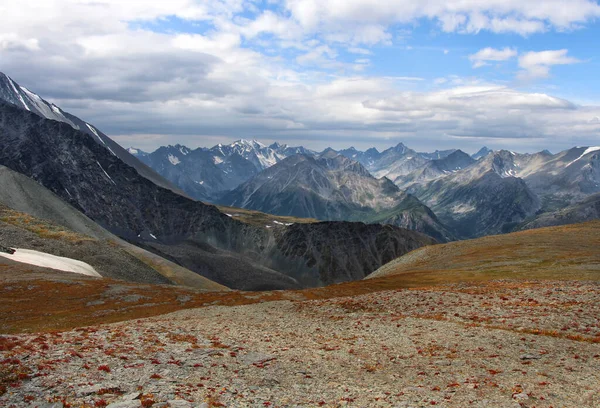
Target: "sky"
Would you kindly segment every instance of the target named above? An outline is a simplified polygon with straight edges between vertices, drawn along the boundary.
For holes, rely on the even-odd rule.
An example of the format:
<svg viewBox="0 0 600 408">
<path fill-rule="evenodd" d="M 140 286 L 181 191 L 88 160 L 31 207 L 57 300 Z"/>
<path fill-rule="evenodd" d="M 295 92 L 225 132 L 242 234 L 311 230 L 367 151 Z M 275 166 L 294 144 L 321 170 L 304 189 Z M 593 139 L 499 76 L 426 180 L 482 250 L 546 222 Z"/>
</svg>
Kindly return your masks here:
<svg viewBox="0 0 600 408">
<path fill-rule="evenodd" d="M 0 2 L 0 70 L 49 101 L 91 123 L 125 147 L 134 146 L 150 152 L 161 145 L 181 143 L 190 147 L 210 146 L 243 138 L 305 146 L 312 149 L 357 147 L 383 149 L 401 142 L 422 152 L 456 147 L 472 153 L 482 146 L 526 152 L 548 149 L 555 152 L 574 146 L 600 145 L 600 6 L 597 0 L 165 0 L 21 0 Z"/>
</svg>

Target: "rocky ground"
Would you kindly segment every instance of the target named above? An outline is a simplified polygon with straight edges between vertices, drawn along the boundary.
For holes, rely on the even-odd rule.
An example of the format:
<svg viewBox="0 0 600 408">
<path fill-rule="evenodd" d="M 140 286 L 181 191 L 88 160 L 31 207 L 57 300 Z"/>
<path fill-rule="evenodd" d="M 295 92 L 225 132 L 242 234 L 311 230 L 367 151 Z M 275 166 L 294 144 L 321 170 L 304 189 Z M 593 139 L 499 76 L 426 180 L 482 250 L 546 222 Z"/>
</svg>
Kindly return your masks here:
<svg viewBox="0 0 600 408">
<path fill-rule="evenodd" d="M 355 297 L 309 301 L 278 301 L 231 307 L 215 306 L 187 310 L 147 319 L 40 334 L 0 336 L 0 406 L 175 407 L 242 406 L 265 407 L 319 406 L 478 407 L 598 407 L 600 402 L 600 286 L 596 283 L 518 283 L 506 281 L 475 285 L 454 285 L 430 289 L 413 289 L 379 292 Z"/>
</svg>

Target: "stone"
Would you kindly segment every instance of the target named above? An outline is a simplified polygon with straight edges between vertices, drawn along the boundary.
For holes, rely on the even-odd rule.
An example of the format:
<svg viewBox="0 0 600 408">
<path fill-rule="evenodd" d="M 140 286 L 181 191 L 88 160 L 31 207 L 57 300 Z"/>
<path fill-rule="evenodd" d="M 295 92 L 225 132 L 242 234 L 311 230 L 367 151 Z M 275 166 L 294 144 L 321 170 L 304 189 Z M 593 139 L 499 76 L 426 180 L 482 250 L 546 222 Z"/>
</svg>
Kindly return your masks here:
<svg viewBox="0 0 600 408">
<path fill-rule="evenodd" d="M 517 400 L 528 400 L 529 398 L 529 397 L 526 393 L 522 392 L 521 393 L 513 395 L 513 398 Z"/>
<path fill-rule="evenodd" d="M 171 400 L 167 401 L 168 405 L 172 408 L 192 408 L 192 404 L 190 402 L 183 400 Z"/>
<path fill-rule="evenodd" d="M 109 404 L 106 408 L 137 408 L 142 406 L 141 401 L 139 400 L 135 400 L 131 401 L 121 401 Z"/>
<path fill-rule="evenodd" d="M 132 392 L 134 393 L 130 393 L 123 396 L 122 399 L 124 401 L 132 401 L 138 399 L 141 395 L 141 393 L 139 392 Z"/>
<path fill-rule="evenodd" d="M 541 356 L 532 354 L 524 354 L 520 356 L 521 361 L 522 360 L 528 360 L 541 359 Z"/>
</svg>

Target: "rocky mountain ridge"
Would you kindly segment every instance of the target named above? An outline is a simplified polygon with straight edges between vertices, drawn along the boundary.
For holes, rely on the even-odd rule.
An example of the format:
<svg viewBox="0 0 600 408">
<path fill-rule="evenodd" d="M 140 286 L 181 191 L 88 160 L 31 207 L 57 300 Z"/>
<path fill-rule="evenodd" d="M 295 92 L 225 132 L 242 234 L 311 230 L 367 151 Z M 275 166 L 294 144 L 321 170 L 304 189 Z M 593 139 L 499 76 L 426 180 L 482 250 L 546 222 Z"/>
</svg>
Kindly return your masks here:
<svg viewBox="0 0 600 408">
<path fill-rule="evenodd" d="M 84 121 L 77 117 L 63 110 L 54 104 L 48 102 L 35 93 L 17 83 L 4 73 L 0 72 L 0 100 L 14 105 L 20 108 L 36 114 L 41 117 L 65 123 L 69 125 L 75 129 L 91 136 L 94 141 L 124 162 L 135 169 L 140 175 L 160 186 L 171 190 L 179 194 L 184 194 L 181 189 L 158 174 L 148 166 L 143 163 L 93 125 Z"/>
<path fill-rule="evenodd" d="M 221 201 L 223 205 L 257 210 L 271 214 L 328 220 L 362 221 L 396 225 L 426 233 L 441 241 L 452 239 L 452 234 L 439 222 L 434 214 L 415 197 L 403 192 L 387 178 L 376 179 L 359 163 L 330 150 L 319 156 L 296 155 L 288 158 L 262 172 L 223 197 Z"/>
<path fill-rule="evenodd" d="M 435 242 L 425 236 L 395 227 L 374 225 L 363 230 L 351 224 L 345 223 L 331 225 L 346 241 L 359 233 L 363 234 L 354 241 L 355 247 L 349 247 L 333 233 L 322 237 L 336 258 L 319 256 L 320 252 L 309 239 L 314 229 L 325 228 L 317 224 L 310 224 L 265 228 L 257 227 L 237 221 L 222 213 L 215 207 L 191 200 L 154 184 L 84 133 L 65 123 L 49 120 L 8 103 L 0 103 L 0 163 L 37 181 L 111 232 L 143 247 L 182 264 L 199 274 L 219 277 L 218 283 L 243 289 L 270 289 L 320 285 L 352 279 L 366 275 L 380 262 L 386 262 L 419 246 Z"/>
</svg>

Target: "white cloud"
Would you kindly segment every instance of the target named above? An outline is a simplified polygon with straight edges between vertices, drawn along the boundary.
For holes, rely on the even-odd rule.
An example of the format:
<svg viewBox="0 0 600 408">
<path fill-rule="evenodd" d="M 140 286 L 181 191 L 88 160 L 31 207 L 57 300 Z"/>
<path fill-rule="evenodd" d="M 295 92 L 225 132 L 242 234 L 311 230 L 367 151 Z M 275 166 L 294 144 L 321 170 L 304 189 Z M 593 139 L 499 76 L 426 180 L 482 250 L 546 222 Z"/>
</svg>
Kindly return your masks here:
<svg viewBox="0 0 600 408">
<path fill-rule="evenodd" d="M 572 0 L 567 11 L 558 1 L 550 0 L 547 5 L 524 0 L 454 1 L 433 0 L 426 2 L 395 0 L 375 3 L 364 0 L 329 1 L 289 0 L 284 4 L 290 15 L 265 12 L 253 19 L 236 14 L 253 6 L 245 0 L 159 0 L 135 1 L 101 0 L 89 1 L 63 0 L 59 2 L 22 0 L 0 5 L 0 68 L 17 81 L 130 144 L 138 140 L 147 146 L 175 142 L 197 145 L 209 134 L 211 141 L 244 136 L 276 140 L 303 140 L 309 145 L 316 140 L 339 145 L 355 138 L 369 142 L 400 136 L 420 142 L 447 140 L 447 135 L 477 138 L 509 138 L 537 137 L 541 146 L 549 146 L 567 133 L 584 146 L 589 138 L 597 138 L 598 124 L 589 120 L 600 115 L 600 108 L 577 106 L 556 97 L 500 88 L 452 76 L 435 81 L 435 92 L 414 92 L 430 85 L 421 78 L 404 76 L 376 77 L 356 74 L 368 61 L 369 50 L 359 45 L 390 42 L 389 27 L 398 23 L 412 24 L 420 17 L 437 21 L 444 30 L 462 32 L 473 30 L 500 30 L 500 22 L 516 33 L 510 20 L 557 29 L 584 23 L 598 13 L 598 5 L 584 0 Z M 147 30 L 140 22 L 155 23 L 171 16 L 202 21 L 212 27 L 201 34 Z M 560 55 L 526 54 L 519 61 L 524 72 L 546 72 L 554 64 L 575 62 L 565 54 Z M 267 54 L 247 47 L 247 42 L 267 40 L 271 33 L 302 67 L 290 64 L 278 52 Z M 349 64 L 339 62 L 340 48 L 356 55 Z"/>
<path fill-rule="evenodd" d="M 15 33 L 0 33 L 0 51 L 5 50 L 13 50 L 34 51 L 39 50 L 39 40 L 36 38 L 21 38 Z"/>
<path fill-rule="evenodd" d="M 566 49 L 562 49 L 560 50 L 550 50 L 538 52 L 529 52 L 520 56 L 519 59 L 519 66 L 524 70 L 519 73 L 519 78 L 524 79 L 544 78 L 549 76 L 550 68 L 555 65 L 567 65 L 582 62 L 575 58 L 567 56 L 568 50 Z"/>
<path fill-rule="evenodd" d="M 471 60 L 473 68 L 478 68 L 487 65 L 489 61 L 505 61 L 517 56 L 517 51 L 514 49 L 506 47 L 503 49 L 496 49 L 488 47 L 478 51 L 478 52 L 469 56 L 470 61 Z"/>
<path fill-rule="evenodd" d="M 355 54 L 366 55 L 372 55 L 372 53 L 369 49 L 357 47 L 350 47 L 349 49 L 348 47 L 348 52 Z"/>
<path fill-rule="evenodd" d="M 442 30 L 448 32 L 474 33 L 485 30 L 497 33 L 516 33 L 522 35 L 528 35 L 552 29 L 560 30 L 573 29 L 592 20 L 600 15 L 600 6 L 594 0 L 572 0 L 567 3 L 562 0 L 493 0 L 482 1 L 476 0 L 434 0 L 419 2 L 411 0 L 392 0 L 374 3 L 370 0 L 286 0 L 285 4 L 293 20 L 303 27 L 306 32 L 319 33 L 360 30 L 364 27 L 378 25 L 382 27 L 389 27 L 395 24 L 409 24 L 421 19 L 429 19 L 438 22 Z"/>
</svg>

